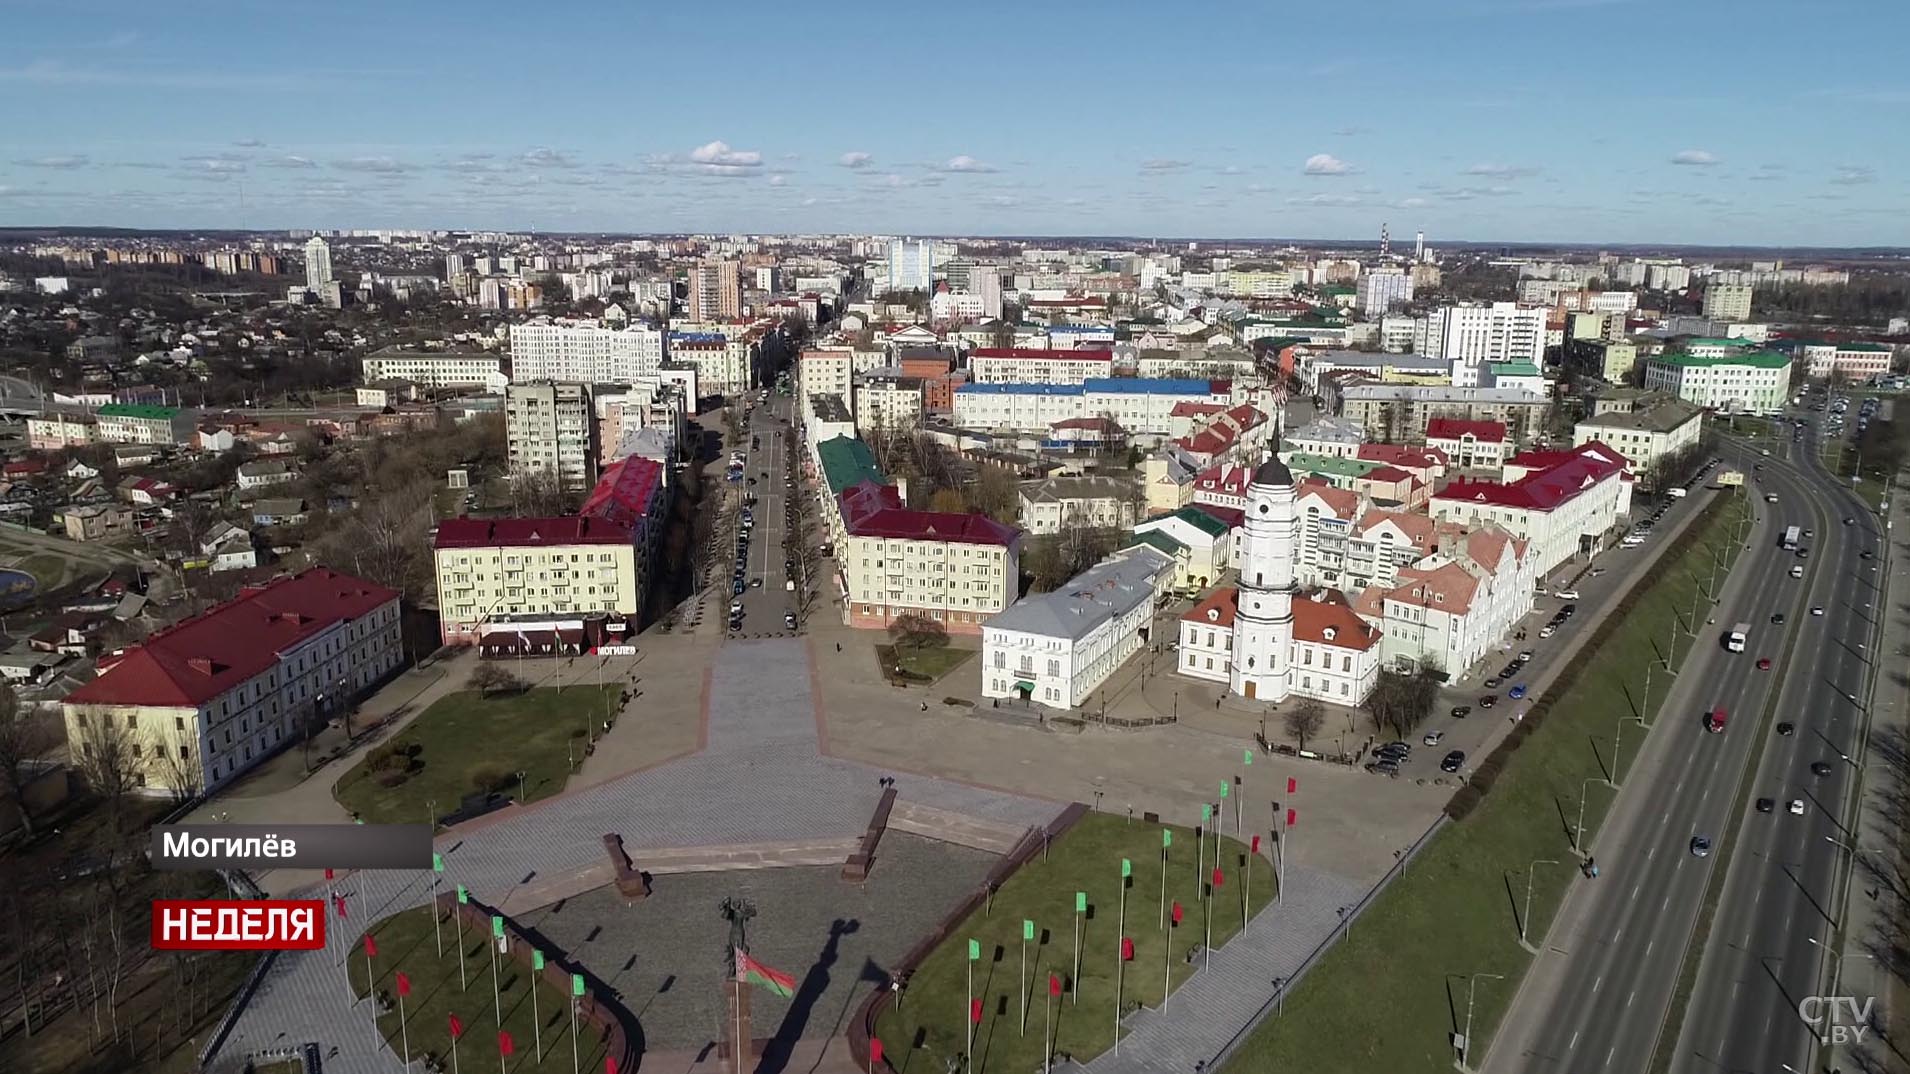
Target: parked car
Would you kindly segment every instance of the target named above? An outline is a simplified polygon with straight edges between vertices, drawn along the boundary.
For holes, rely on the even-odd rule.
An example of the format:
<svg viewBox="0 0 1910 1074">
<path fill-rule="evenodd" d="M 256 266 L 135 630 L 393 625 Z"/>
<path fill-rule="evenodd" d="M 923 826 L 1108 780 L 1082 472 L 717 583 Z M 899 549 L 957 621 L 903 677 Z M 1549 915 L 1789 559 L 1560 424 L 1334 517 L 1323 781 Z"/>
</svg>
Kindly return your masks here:
<svg viewBox="0 0 1910 1074">
<path fill-rule="evenodd" d="M 1513 686 L 1508 693 L 1508 697 L 1512 700 L 1522 700 L 1526 695 L 1527 689 L 1524 683 Z"/>
<path fill-rule="evenodd" d="M 1469 715 L 1471 711 L 1471 706 L 1461 705 L 1452 708 L 1450 714 L 1455 719 L 1462 719 Z"/>
<path fill-rule="evenodd" d="M 1444 773 L 1457 773 L 1463 765 L 1465 760 L 1465 752 L 1457 750 L 1453 750 L 1446 754 L 1439 766 Z"/>
<path fill-rule="evenodd" d="M 1554 596 L 1560 599 L 1567 600 L 1575 600 L 1579 599 L 1580 593 L 1574 588 L 1569 588 L 1556 591 Z"/>
<path fill-rule="evenodd" d="M 1430 731 L 1424 735 L 1422 741 L 1423 745 L 1429 746 L 1437 746 L 1443 739 L 1444 735 L 1444 731 Z"/>
<path fill-rule="evenodd" d="M 1481 709 L 1489 709 L 1495 706 L 1498 699 L 1496 695 L 1488 694 L 1480 697 L 1478 704 Z"/>
</svg>

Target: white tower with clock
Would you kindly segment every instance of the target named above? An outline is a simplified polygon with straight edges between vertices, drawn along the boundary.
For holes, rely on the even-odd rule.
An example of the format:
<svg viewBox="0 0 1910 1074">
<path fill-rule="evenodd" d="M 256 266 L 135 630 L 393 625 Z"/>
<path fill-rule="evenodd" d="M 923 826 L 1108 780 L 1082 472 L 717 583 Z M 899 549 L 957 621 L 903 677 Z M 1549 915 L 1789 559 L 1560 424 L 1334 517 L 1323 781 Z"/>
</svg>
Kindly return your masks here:
<svg viewBox="0 0 1910 1074">
<path fill-rule="evenodd" d="M 1249 480 L 1239 573 L 1240 577 L 1233 641 L 1231 684 L 1232 692 L 1244 698 L 1268 702 L 1282 702 L 1292 693 L 1291 661 L 1293 625 L 1292 603 L 1296 587 L 1294 569 L 1297 539 L 1294 480 L 1289 468 L 1274 455 L 1262 463 Z"/>
</svg>

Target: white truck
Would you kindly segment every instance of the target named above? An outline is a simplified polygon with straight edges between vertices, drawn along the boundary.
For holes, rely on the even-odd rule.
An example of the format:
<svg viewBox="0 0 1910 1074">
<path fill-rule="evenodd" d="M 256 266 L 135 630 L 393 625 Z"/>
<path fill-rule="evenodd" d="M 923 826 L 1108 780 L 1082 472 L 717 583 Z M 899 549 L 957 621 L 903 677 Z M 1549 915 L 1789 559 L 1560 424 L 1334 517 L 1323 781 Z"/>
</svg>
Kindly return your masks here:
<svg viewBox="0 0 1910 1074">
<path fill-rule="evenodd" d="M 1780 545 L 1782 549 L 1789 551 L 1797 549 L 1801 536 L 1801 530 L 1799 526 L 1792 525 L 1787 527 L 1783 533 Z"/>
<path fill-rule="evenodd" d="M 1741 622 L 1734 625 L 1725 635 L 1725 647 L 1729 652 L 1738 653 L 1745 651 L 1750 627 L 1749 622 Z"/>
</svg>

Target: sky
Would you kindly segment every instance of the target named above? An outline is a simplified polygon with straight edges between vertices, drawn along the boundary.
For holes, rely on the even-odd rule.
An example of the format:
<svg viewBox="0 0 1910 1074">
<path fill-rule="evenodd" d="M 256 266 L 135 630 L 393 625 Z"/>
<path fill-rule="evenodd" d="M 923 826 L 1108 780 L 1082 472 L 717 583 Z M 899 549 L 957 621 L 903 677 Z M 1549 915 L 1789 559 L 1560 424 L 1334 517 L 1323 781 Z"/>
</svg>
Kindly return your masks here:
<svg viewBox="0 0 1910 1074">
<path fill-rule="evenodd" d="M 792 232 L 1366 239 L 1387 223 L 1395 240 L 1459 241 L 1910 246 L 1910 4 L 1884 0 L 1369 0 L 1359 4 L 988 0 L 938 4 L 732 0 L 506 3 L 487 0 L 0 0 L 0 226 L 79 225 L 167 228 L 442 228 L 638 232 Z"/>
</svg>

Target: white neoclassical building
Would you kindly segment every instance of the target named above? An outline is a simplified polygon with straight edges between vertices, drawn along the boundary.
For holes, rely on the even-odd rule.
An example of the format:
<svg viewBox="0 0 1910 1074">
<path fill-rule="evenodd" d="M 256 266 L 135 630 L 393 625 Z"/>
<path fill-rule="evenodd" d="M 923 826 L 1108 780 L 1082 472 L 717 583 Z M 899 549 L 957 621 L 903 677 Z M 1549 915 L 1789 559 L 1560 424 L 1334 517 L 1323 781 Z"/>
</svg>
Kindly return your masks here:
<svg viewBox="0 0 1910 1074">
<path fill-rule="evenodd" d="M 1152 546 L 1136 545 L 1118 552 L 1052 592 L 1027 597 L 983 623 L 983 695 L 992 698 L 1020 698 L 1058 709 L 1076 709 L 1132 655 L 1147 645 L 1154 603 L 1166 590 L 1174 575 L 1173 559 Z"/>
</svg>

